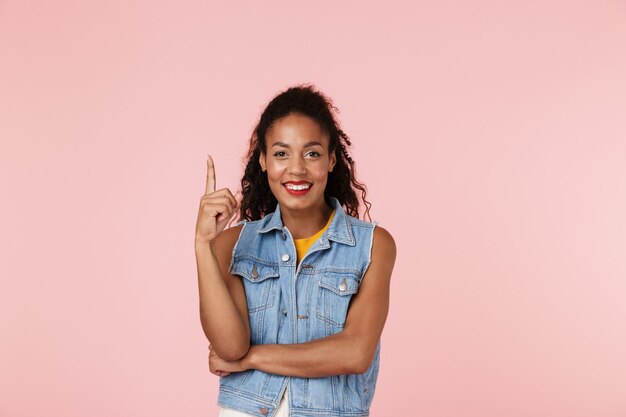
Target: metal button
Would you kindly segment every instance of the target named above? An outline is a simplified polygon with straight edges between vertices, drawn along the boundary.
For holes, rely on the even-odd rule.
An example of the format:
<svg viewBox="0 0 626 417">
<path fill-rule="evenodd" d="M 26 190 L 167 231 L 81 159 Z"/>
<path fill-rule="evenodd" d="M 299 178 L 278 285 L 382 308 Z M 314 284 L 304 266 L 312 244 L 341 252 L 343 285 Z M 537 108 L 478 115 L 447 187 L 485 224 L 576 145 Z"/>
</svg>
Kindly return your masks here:
<svg viewBox="0 0 626 417">
<path fill-rule="evenodd" d="M 260 410 L 261 414 L 266 415 L 268 414 L 268 409 L 265 407 L 264 407 L 260 408 Z"/>
<path fill-rule="evenodd" d="M 288 254 L 283 254 L 281 258 L 283 262 L 284 260 L 285 262 L 289 260 L 290 258 Z"/>
<path fill-rule="evenodd" d="M 257 278 L 259 274 L 258 273 L 257 268 L 256 270 L 256 265 L 254 265 L 251 273 L 252 278 Z"/>
<path fill-rule="evenodd" d="M 286 240 L 287 236 L 285 232 L 283 231 L 280 232 L 280 233 L 282 240 Z"/>
<path fill-rule="evenodd" d="M 341 291 L 345 291 L 347 289 L 347 285 L 345 277 L 344 277 L 342 281 L 339 286 L 339 290 Z"/>
<path fill-rule="evenodd" d="M 282 311 L 285 316 L 287 315 L 287 310 L 286 309 L 282 309 L 284 310 Z"/>
</svg>

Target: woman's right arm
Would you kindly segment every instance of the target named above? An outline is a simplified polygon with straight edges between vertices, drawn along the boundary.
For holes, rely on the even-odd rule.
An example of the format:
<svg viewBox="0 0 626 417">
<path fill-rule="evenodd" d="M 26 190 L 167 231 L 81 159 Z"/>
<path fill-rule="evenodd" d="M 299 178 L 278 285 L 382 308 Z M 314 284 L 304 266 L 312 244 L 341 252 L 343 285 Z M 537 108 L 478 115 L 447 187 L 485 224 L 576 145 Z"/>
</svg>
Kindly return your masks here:
<svg viewBox="0 0 626 417">
<path fill-rule="evenodd" d="M 224 355 L 232 360 L 236 360 L 244 356 L 248 351 L 250 344 L 250 333 L 245 292 L 241 279 L 228 273 L 232 249 L 238 237 L 242 225 L 223 231 L 212 243 L 196 242 L 195 248 L 197 264 L 200 307 L 200 319 L 204 332 L 212 347 L 220 356 Z"/>
<path fill-rule="evenodd" d="M 205 334 L 213 349 L 224 359 L 237 360 L 246 354 L 250 345 L 250 332 L 245 293 L 243 284 L 239 278 L 228 273 L 232 249 L 238 238 L 242 225 L 223 230 L 241 205 L 227 188 L 215 191 L 215 169 L 210 155 L 207 160 L 207 179 L 205 195 L 201 199 L 196 227 L 195 248 L 198 276 L 200 319 Z"/>
</svg>

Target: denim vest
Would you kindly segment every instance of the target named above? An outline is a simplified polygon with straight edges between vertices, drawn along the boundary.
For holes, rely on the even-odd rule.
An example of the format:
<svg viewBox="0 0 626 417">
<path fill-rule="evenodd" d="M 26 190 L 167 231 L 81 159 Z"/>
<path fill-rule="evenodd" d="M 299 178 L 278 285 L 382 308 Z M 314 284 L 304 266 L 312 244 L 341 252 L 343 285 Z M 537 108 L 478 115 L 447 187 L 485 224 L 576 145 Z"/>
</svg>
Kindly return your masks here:
<svg viewBox="0 0 626 417">
<path fill-rule="evenodd" d="M 283 225 L 278 204 L 275 211 L 256 221 L 242 221 L 243 227 L 233 250 L 229 273 L 243 277 L 248 309 L 252 344 L 288 344 L 301 343 L 335 334 L 343 330 L 351 297 L 355 294 L 370 263 L 374 228 L 377 222 L 369 223 L 348 215 L 335 197 L 329 196 L 327 201 L 337 210 L 328 228 L 312 246 L 296 268 L 296 251 L 290 231 Z M 273 416 L 286 389 L 291 417 L 348 416 L 355 417 L 368 416 L 375 389 L 379 366 L 380 340 L 373 361 L 363 374 L 336 375 L 316 378 L 304 378 L 284 376 L 253 369 L 220 377 L 218 405 L 260 417 Z"/>
</svg>

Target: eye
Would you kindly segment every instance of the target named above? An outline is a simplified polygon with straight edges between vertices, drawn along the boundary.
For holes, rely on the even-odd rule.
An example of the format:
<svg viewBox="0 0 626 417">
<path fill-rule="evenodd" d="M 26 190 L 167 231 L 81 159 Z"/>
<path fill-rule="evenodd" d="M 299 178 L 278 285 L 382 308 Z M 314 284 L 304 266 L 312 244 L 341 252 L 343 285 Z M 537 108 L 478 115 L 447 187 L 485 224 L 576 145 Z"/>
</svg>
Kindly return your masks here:
<svg viewBox="0 0 626 417">
<path fill-rule="evenodd" d="M 285 152 L 283 151 L 278 151 L 273 154 L 273 156 L 277 157 L 281 157 L 285 155 Z"/>
<path fill-rule="evenodd" d="M 322 155 L 316 151 L 312 151 L 307 154 L 311 155 L 315 157 L 318 157 Z"/>
</svg>

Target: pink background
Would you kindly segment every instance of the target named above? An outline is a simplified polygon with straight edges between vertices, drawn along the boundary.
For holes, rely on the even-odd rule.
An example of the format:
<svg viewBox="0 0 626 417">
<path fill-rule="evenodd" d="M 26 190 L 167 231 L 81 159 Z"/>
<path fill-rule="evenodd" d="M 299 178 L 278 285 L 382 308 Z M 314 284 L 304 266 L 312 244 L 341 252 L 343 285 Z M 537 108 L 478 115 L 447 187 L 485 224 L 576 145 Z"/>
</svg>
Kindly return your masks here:
<svg viewBox="0 0 626 417">
<path fill-rule="evenodd" d="M 198 204 L 204 189 L 206 152 L 215 155 L 218 187 L 237 189 L 248 137 L 268 99 L 293 83 L 312 82 L 335 100 L 343 127 L 353 140 L 359 176 L 368 186 L 374 215 L 397 239 L 398 257 L 392 281 L 391 309 L 383 336 L 381 369 L 371 416 L 484 417 L 626 417 L 626 4 L 622 1 L 518 1 L 266 2 L 5 0 L 0 3 L 0 417 L 216 416 L 217 379 L 207 369 L 207 344 L 199 322 L 193 238 Z"/>
</svg>

